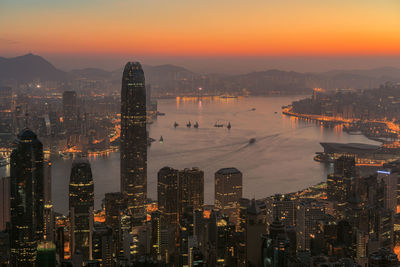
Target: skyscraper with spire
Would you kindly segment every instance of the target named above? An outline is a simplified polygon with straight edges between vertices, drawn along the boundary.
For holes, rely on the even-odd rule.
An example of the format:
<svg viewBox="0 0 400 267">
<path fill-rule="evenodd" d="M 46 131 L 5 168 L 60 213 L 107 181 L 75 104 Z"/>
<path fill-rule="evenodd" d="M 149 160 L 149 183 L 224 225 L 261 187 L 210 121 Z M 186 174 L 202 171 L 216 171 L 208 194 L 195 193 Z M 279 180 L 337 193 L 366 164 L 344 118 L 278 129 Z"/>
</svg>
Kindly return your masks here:
<svg viewBox="0 0 400 267">
<path fill-rule="evenodd" d="M 146 121 L 146 100 L 145 77 L 141 64 L 138 62 L 128 62 L 125 67 L 122 80 L 121 101 L 121 142 L 120 146 L 121 166 L 121 192 L 127 196 L 128 208 L 131 210 L 134 221 L 139 222 L 145 220 L 145 207 L 147 195 L 147 144 Z"/>
<path fill-rule="evenodd" d="M 24 129 L 17 137 L 15 141 L 15 147 L 10 158 L 10 184 L 11 206 L 11 260 L 12 266 L 35 266 L 38 242 L 43 238 L 44 183 L 43 160 L 43 146 L 37 137 L 35 133 L 28 129 Z"/>
</svg>

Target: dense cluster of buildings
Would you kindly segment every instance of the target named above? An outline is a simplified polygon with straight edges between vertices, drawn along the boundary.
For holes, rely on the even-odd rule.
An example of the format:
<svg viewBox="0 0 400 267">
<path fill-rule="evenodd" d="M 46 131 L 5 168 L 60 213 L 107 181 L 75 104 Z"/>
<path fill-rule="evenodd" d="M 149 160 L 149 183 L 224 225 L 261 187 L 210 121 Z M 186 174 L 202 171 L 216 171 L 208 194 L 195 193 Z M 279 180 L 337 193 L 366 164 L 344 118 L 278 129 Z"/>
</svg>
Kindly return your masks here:
<svg viewBox="0 0 400 267">
<path fill-rule="evenodd" d="M 394 162 L 366 174 L 360 171 L 353 156 L 343 156 L 335 160 L 333 173 L 328 175 L 326 185 L 314 194 L 311 190 L 284 195 L 276 195 L 259 200 L 243 198 L 243 173 L 233 167 L 223 168 L 215 172 L 215 196 L 214 205 L 204 205 L 204 172 L 198 168 L 180 170 L 169 167 L 160 168 L 157 177 L 158 202 L 151 202 L 147 197 L 147 143 L 146 120 L 146 90 L 143 70 L 139 63 L 128 63 L 124 69 L 121 98 L 121 166 L 121 191 L 105 193 L 102 210 L 94 210 L 94 185 L 90 162 L 83 157 L 72 162 L 69 189 L 69 214 L 65 216 L 54 211 L 51 198 L 51 162 L 44 156 L 44 146 L 35 133 L 27 128 L 22 129 L 13 143 L 10 159 L 10 177 L 0 178 L 0 266 L 102 266 L 106 267 L 127 266 L 278 266 L 282 267 L 323 266 L 398 266 L 399 262 L 395 253 L 400 247 L 400 218 L 398 214 L 400 203 L 400 163 Z M 67 111 L 63 118 L 70 131 L 77 128 L 75 117 L 76 96 L 75 92 L 65 92 L 63 109 Z"/>
<path fill-rule="evenodd" d="M 319 121 L 329 127 L 333 126 L 336 122 L 341 124 L 345 123 L 344 129 L 350 133 L 361 132 L 368 137 L 386 141 L 392 139 L 396 139 L 399 132 L 398 126 L 400 121 L 399 111 L 400 95 L 399 91 L 400 85 L 392 83 L 386 83 L 378 88 L 367 90 L 350 90 L 328 91 L 318 88 L 314 89 L 312 97 L 293 102 L 291 108 L 288 112 L 298 116 Z"/>
</svg>

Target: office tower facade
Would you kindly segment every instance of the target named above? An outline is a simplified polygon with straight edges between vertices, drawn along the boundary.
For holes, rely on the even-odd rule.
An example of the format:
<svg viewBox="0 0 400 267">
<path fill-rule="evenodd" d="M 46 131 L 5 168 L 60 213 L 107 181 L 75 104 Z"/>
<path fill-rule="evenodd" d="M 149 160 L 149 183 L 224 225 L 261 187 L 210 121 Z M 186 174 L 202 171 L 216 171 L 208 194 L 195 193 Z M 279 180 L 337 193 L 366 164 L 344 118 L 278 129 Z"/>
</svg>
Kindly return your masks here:
<svg viewBox="0 0 400 267">
<path fill-rule="evenodd" d="M 296 218 L 297 200 L 292 200 L 289 196 L 285 195 L 276 195 L 272 197 L 272 200 L 268 209 L 272 211 L 272 220 L 270 223 L 275 220 L 277 219 L 281 222 L 286 226 L 295 226 L 296 224 Z"/>
<path fill-rule="evenodd" d="M 327 195 L 328 199 L 332 201 L 336 201 L 341 203 L 344 202 L 350 198 L 354 189 L 354 185 L 356 173 L 355 168 L 355 161 L 354 157 L 343 156 L 335 160 L 334 167 L 334 173 L 328 175 L 327 182 Z"/>
<path fill-rule="evenodd" d="M 220 211 L 224 215 L 228 216 L 230 221 L 236 225 L 238 224 L 240 208 L 239 200 L 241 199 L 243 194 L 242 189 L 242 173 L 235 168 L 225 168 L 218 170 L 215 174 L 215 210 Z"/>
<path fill-rule="evenodd" d="M 247 263 L 250 264 L 257 265 L 261 257 L 261 249 L 262 241 L 261 236 L 266 233 L 266 227 L 265 216 L 264 212 L 260 208 L 261 204 L 254 199 L 249 202 L 249 205 L 246 210 L 245 220 L 246 226 L 245 224 L 246 242 L 246 255 Z"/>
<path fill-rule="evenodd" d="M 55 267 L 57 266 L 56 255 L 56 248 L 55 244 L 50 241 L 43 241 L 38 244 L 37 251 L 37 266 L 44 267 Z"/>
<path fill-rule="evenodd" d="M 160 260 L 164 257 L 165 259 L 165 252 L 167 248 L 168 242 L 168 235 L 165 235 L 165 230 L 167 231 L 164 226 L 162 221 L 162 214 L 158 211 L 156 211 L 151 213 L 151 255 L 152 255 L 154 259 Z"/>
<path fill-rule="evenodd" d="M 121 132 L 120 155 L 121 159 L 120 163 L 121 177 L 121 192 L 127 195 L 128 207 L 131 211 L 134 222 L 142 222 L 145 220 L 146 210 L 145 206 L 147 197 L 147 144 L 146 121 L 146 98 L 145 77 L 140 63 L 136 62 L 128 62 L 125 67 L 122 79 L 121 102 Z"/>
<path fill-rule="evenodd" d="M 204 172 L 197 168 L 190 169 L 186 169 L 179 171 L 178 176 L 178 216 L 181 217 L 184 212 L 186 207 L 190 206 L 194 210 L 192 211 L 198 210 L 202 210 L 204 205 Z"/>
<path fill-rule="evenodd" d="M 262 266 L 277 266 L 284 267 L 288 266 L 288 261 L 290 242 L 287 235 L 285 230 L 285 226 L 282 222 L 278 220 L 274 220 L 269 226 L 269 234 L 262 235 L 262 243 L 261 262 Z"/>
<path fill-rule="evenodd" d="M 11 154 L 10 184 L 11 206 L 11 254 L 13 266 L 33 266 L 36 261 L 36 252 L 38 241 L 43 238 L 43 213 L 44 207 L 43 146 L 34 133 L 28 129 L 24 129 L 17 137 L 15 141 L 15 148 Z"/>
<path fill-rule="evenodd" d="M 395 266 L 399 266 L 399 261 L 396 254 L 395 254 L 389 250 L 384 248 L 380 248 L 379 250 L 375 252 L 370 254 L 368 258 L 368 266 L 371 267 L 377 267 L 384 266 L 388 267 Z"/>
<path fill-rule="evenodd" d="M 10 177 L 4 177 L 0 178 L 0 231 L 4 231 L 5 230 L 7 225 L 10 221 Z"/>
<path fill-rule="evenodd" d="M 178 207 L 178 170 L 168 167 L 163 167 L 158 173 L 157 194 L 158 192 L 158 208 L 161 214 L 166 225 L 175 224 L 177 223 Z"/>
<path fill-rule="evenodd" d="M 79 250 L 85 260 L 91 259 L 91 255 L 92 251 L 91 247 L 92 243 L 93 221 L 94 193 L 94 187 L 90 163 L 86 160 L 80 159 L 74 161 L 72 165 L 69 188 L 69 205 L 71 226 L 70 233 L 71 250 L 72 254 L 76 254 Z"/>
<path fill-rule="evenodd" d="M 77 95 L 75 91 L 64 91 L 63 94 L 63 120 L 64 128 L 69 134 L 74 133 L 77 128 L 78 112 L 77 99 Z"/>
<path fill-rule="evenodd" d="M 234 225 L 229 223 L 228 217 L 222 214 L 218 211 L 212 211 L 207 226 L 207 241 L 208 247 L 209 261 L 211 266 L 229 266 L 228 256 L 232 254 L 233 251 L 232 246 L 232 238 L 231 231 L 233 233 Z"/>
<path fill-rule="evenodd" d="M 94 227 L 93 238 L 93 243 L 92 247 L 93 251 L 92 255 L 94 260 L 101 262 L 101 266 L 106 267 L 113 267 L 113 237 L 112 228 L 108 226 L 97 225 Z"/>
<path fill-rule="evenodd" d="M 0 129 L 1 141 L 5 142 L 9 140 L 13 133 L 14 128 L 13 130 L 12 102 L 12 89 L 9 87 L 1 87 L 0 85 Z"/>
<path fill-rule="evenodd" d="M 5 231 L 0 231 L 0 266 L 9 266 L 10 262 L 10 234 Z"/>
<path fill-rule="evenodd" d="M 43 231 L 44 239 L 48 241 L 53 241 L 54 239 L 55 232 L 54 231 L 54 217 L 52 201 L 51 179 L 51 167 L 52 165 L 50 161 L 46 160 L 44 162 L 44 227 Z"/>
<path fill-rule="evenodd" d="M 298 250 L 302 250 L 309 251 L 312 237 L 317 233 L 318 229 L 318 225 L 319 221 L 323 220 L 325 216 L 325 208 L 322 203 L 315 200 L 307 199 L 303 199 L 299 204 L 297 208 L 297 215 L 296 213 L 297 221 L 296 229 L 297 231 L 297 246 Z"/>
<path fill-rule="evenodd" d="M 120 220 L 123 213 L 126 209 L 126 203 L 124 195 L 120 192 L 115 192 L 111 193 L 105 193 L 105 223 L 112 228 L 113 240 L 113 252 L 117 257 L 122 254 L 122 250 L 123 246 L 122 241 L 122 233 L 120 225 Z"/>
<path fill-rule="evenodd" d="M 377 175 L 377 179 L 378 183 L 384 183 L 383 188 L 383 197 L 384 197 L 383 201 L 384 207 L 385 209 L 389 209 L 393 211 L 393 215 L 397 213 L 397 203 L 398 199 L 397 198 L 399 177 L 398 173 L 394 172 L 392 173 L 389 169 L 387 170 L 378 170 Z"/>
</svg>

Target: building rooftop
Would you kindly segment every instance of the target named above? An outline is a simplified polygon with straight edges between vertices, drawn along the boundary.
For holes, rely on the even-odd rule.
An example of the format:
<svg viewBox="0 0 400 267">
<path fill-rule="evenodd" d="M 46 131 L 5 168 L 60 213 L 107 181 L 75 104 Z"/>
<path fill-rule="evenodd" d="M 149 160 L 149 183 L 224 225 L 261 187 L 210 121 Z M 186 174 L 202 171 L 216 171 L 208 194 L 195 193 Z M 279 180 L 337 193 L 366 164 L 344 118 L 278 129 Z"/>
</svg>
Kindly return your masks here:
<svg viewBox="0 0 400 267">
<path fill-rule="evenodd" d="M 32 140 L 37 139 L 37 135 L 31 130 L 27 128 L 23 129 L 18 135 L 18 139 L 23 140 Z"/>
<path fill-rule="evenodd" d="M 323 148 L 324 148 L 325 152 L 332 153 L 347 153 L 358 154 L 373 153 L 378 151 L 380 147 L 376 145 L 365 144 L 359 143 L 320 143 Z"/>
<path fill-rule="evenodd" d="M 225 175 L 233 174 L 242 173 L 239 170 L 233 167 L 229 167 L 231 168 L 223 168 L 217 171 L 216 174 L 220 174 Z"/>
</svg>

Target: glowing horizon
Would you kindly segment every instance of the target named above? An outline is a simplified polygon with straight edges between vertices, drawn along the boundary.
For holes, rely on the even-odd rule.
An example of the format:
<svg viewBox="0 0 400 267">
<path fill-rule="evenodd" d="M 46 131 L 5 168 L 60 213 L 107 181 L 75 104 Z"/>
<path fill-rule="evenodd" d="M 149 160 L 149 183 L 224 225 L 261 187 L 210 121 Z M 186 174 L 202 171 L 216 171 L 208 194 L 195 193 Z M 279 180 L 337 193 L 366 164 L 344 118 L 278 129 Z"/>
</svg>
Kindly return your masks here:
<svg viewBox="0 0 400 267">
<path fill-rule="evenodd" d="M 340 55 L 400 55 L 400 1 L 391 0 L 380 2 L 371 0 L 361 1 L 328 0 L 324 1 L 310 0 L 298 1 L 294 0 L 270 1 L 247 0 L 191 1 L 186 2 L 177 0 L 166 1 L 160 0 L 141 1 L 137 0 L 89 0 L 81 1 L 73 0 L 64 2 L 47 0 L 34 1 L 26 0 L 3 0 L 0 4 L 0 25 L 7 25 L 0 28 L 0 54 L 25 53 L 31 51 L 35 53 L 72 54 L 121 54 L 201 56 L 263 56 Z"/>
</svg>

